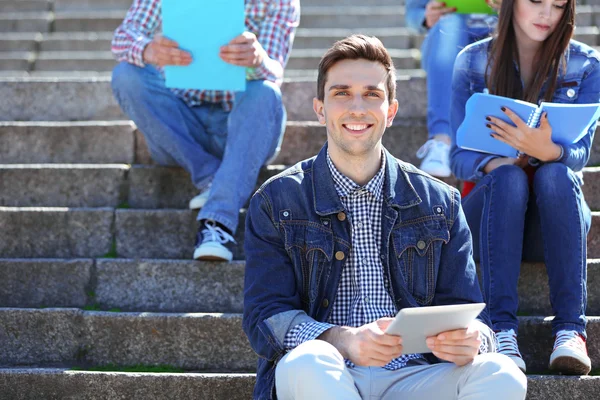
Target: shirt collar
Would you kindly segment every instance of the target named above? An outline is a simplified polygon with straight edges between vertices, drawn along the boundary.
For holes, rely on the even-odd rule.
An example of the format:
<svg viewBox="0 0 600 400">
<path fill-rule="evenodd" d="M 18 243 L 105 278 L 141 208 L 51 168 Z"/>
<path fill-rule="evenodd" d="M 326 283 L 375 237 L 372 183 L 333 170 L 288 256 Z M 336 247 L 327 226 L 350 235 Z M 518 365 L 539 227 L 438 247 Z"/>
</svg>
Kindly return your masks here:
<svg viewBox="0 0 600 400">
<path fill-rule="evenodd" d="M 365 190 L 370 193 L 378 201 L 382 199 L 382 191 L 384 180 L 386 158 L 382 151 L 382 159 L 380 168 L 376 175 L 365 185 L 362 187 L 340 172 L 335 166 L 327 150 L 327 163 L 334 181 L 334 185 L 339 197 L 348 197 L 363 194 Z"/>
</svg>

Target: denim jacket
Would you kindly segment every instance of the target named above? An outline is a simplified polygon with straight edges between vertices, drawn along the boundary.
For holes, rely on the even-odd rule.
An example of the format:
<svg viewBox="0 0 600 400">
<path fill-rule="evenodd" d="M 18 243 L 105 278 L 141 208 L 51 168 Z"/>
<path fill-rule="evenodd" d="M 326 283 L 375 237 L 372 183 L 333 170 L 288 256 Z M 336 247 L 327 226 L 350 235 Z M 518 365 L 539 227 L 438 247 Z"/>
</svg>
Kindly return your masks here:
<svg viewBox="0 0 600 400">
<path fill-rule="evenodd" d="M 474 151 L 461 149 L 456 146 L 456 133 L 465 116 L 465 105 L 470 96 L 475 93 L 482 92 L 486 89 L 485 82 L 485 75 L 489 48 L 492 38 L 488 38 L 472 44 L 464 48 L 458 55 L 455 63 L 452 84 L 452 93 L 450 123 L 453 136 L 453 142 L 451 150 L 451 169 L 458 179 L 470 181 L 477 181 L 484 176 L 483 168 L 495 156 Z M 566 72 L 560 70 L 554 95 L 553 102 L 579 104 L 600 103 L 600 53 L 585 44 L 571 40 L 566 55 Z M 585 136 L 576 143 L 568 145 L 563 145 L 563 155 L 557 162 L 563 163 L 576 172 L 582 170 L 589 160 L 592 143 L 597 123 L 594 123 Z M 546 89 L 547 81 L 542 88 L 542 94 Z"/>
<path fill-rule="evenodd" d="M 276 398 L 274 386 L 275 366 L 286 351 L 283 345 L 286 333 L 299 323 L 316 321 L 325 322 L 330 315 L 343 268 L 351 247 L 351 220 L 338 197 L 326 160 L 327 144 L 317 156 L 299 163 L 266 182 L 251 199 L 247 217 L 244 246 L 246 258 L 243 327 L 252 347 L 259 356 L 254 397 L 258 399 Z M 483 302 L 472 255 L 471 235 L 462 210 L 458 191 L 442 182 L 395 158 L 385 151 L 386 169 L 383 190 L 381 261 L 390 284 L 390 295 L 398 310 L 407 307 Z M 490 327 L 489 319 L 484 311 L 479 318 Z"/>
</svg>

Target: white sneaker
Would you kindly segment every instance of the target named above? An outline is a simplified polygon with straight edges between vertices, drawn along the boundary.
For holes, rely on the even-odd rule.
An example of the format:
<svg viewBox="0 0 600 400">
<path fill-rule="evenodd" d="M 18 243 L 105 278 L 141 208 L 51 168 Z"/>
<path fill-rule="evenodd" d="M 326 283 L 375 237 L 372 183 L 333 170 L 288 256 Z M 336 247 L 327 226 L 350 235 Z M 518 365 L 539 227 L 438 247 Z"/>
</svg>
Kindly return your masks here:
<svg viewBox="0 0 600 400">
<path fill-rule="evenodd" d="M 498 341 L 498 353 L 503 354 L 507 356 L 518 366 L 520 370 L 524 373 L 526 372 L 526 366 L 518 347 L 517 336 L 514 330 L 510 329 L 511 330 L 504 330 L 496 331 L 496 337 Z"/>
<path fill-rule="evenodd" d="M 208 220 L 200 224 L 196 239 L 196 245 L 193 258 L 198 260 L 215 261 L 231 261 L 233 257 L 232 253 L 225 245 L 233 244 L 237 243 L 232 236 L 220 227 L 216 225 L 214 221 L 208 221 Z"/>
<path fill-rule="evenodd" d="M 193 210 L 202 208 L 204 206 L 208 199 L 210 190 L 208 189 L 207 189 L 202 192 L 190 200 L 189 205 L 189 209 Z"/>
<path fill-rule="evenodd" d="M 418 158 L 423 160 L 420 166 L 420 169 L 431 175 L 439 177 L 448 177 L 451 175 L 451 171 L 449 163 L 449 159 L 450 145 L 449 145 L 443 141 L 434 139 L 430 139 L 418 150 L 416 154 Z"/>
<path fill-rule="evenodd" d="M 586 342 L 583 336 L 575 330 L 560 330 L 556 336 L 554 348 L 550 358 L 549 368 L 567 375 L 588 375 L 591 369 L 591 361 L 588 355 L 586 347 Z"/>
</svg>

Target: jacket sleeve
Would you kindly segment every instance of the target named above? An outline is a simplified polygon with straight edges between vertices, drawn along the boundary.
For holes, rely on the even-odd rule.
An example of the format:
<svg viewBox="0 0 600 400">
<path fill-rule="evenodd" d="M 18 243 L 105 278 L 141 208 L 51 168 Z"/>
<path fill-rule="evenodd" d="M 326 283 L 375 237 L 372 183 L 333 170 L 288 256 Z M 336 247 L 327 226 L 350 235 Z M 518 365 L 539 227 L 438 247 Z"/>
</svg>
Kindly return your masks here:
<svg viewBox="0 0 600 400">
<path fill-rule="evenodd" d="M 594 122 L 590 127 L 586 135 L 581 138 L 578 142 L 568 145 L 561 145 L 562 149 L 562 156 L 556 161 L 563 163 L 575 172 L 582 170 L 588 162 L 590 155 L 595 132 L 598 122 Z M 594 60 L 594 63 L 590 70 L 583 78 L 580 86 L 579 95 L 576 101 L 577 104 L 600 103 L 600 70 L 598 65 L 598 61 Z"/>
<path fill-rule="evenodd" d="M 450 156 L 450 163 L 453 174 L 460 180 L 476 182 L 481 179 L 484 175 L 483 169 L 489 161 L 497 156 L 459 148 L 456 144 L 456 134 L 465 117 L 465 108 L 467 101 L 472 94 L 471 92 L 469 72 L 470 68 L 470 54 L 465 51 L 461 51 L 456 59 L 453 72 L 451 101 L 450 120 L 452 135 L 452 142 Z"/>
<path fill-rule="evenodd" d="M 134 0 L 126 15 L 124 20 L 114 33 L 111 45 L 112 52 L 117 61 L 125 61 L 134 65 L 141 67 L 145 66 L 143 59 L 143 51 L 154 35 L 155 31 L 161 25 L 160 14 L 160 1 L 156 0 Z"/>
<path fill-rule="evenodd" d="M 456 189 L 450 187 L 452 205 L 448 208 L 452 210 L 449 219 L 450 239 L 442 248 L 439 271 L 436 286 L 435 294 L 432 305 L 442 305 L 476 303 L 484 302 L 478 279 L 473 254 L 471 233 L 461 206 L 460 195 Z M 491 323 L 486 307 L 479 316 L 480 320 L 490 327 Z"/>
<path fill-rule="evenodd" d="M 279 232 L 279 227 L 274 218 L 271 202 L 265 192 L 260 189 L 251 200 L 247 216 L 244 243 L 246 258 L 244 297 L 243 328 L 253 349 L 258 355 L 271 361 L 278 359 L 286 350 L 284 344 L 287 333 L 301 323 L 316 322 L 303 311 L 299 292 L 296 286 L 295 270 Z"/>
<path fill-rule="evenodd" d="M 406 0 L 406 26 L 415 33 L 426 33 L 427 29 L 422 25 L 425 20 L 425 7 L 429 0 Z"/>
</svg>

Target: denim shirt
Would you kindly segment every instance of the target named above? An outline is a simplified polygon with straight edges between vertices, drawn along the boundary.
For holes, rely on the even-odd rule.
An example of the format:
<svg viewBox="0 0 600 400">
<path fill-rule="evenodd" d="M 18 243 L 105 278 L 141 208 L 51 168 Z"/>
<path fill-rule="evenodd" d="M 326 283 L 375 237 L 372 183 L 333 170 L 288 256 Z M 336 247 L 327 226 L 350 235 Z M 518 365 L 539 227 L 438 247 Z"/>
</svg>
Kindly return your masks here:
<svg viewBox="0 0 600 400">
<path fill-rule="evenodd" d="M 452 84 L 452 93 L 450 123 L 453 136 L 451 152 L 451 169 L 458 179 L 476 182 L 484 176 L 483 168 L 492 159 L 498 156 L 462 149 L 456 146 L 456 133 L 465 117 L 465 105 L 471 94 L 484 92 L 486 67 L 488 60 L 488 53 L 492 38 L 488 38 L 472 44 L 466 47 L 458 55 L 455 63 Z M 566 73 L 560 68 L 555 93 L 552 101 L 558 103 L 584 104 L 600 102 L 600 53 L 584 44 L 571 39 L 566 54 Z M 597 123 L 594 123 L 586 134 L 578 142 L 568 145 L 561 145 L 563 149 L 562 157 L 555 161 L 563 163 L 575 172 L 581 171 L 589 160 L 591 148 Z M 541 96 L 547 85 L 547 81 L 542 88 L 539 100 L 543 100 Z"/>
<path fill-rule="evenodd" d="M 285 355 L 284 340 L 286 333 L 301 322 L 328 321 L 344 266 L 351 247 L 351 219 L 338 196 L 326 160 L 327 148 L 326 144 L 317 156 L 299 163 L 267 181 L 252 197 L 247 215 L 244 247 L 246 256 L 243 327 L 252 347 L 259 357 L 254 398 L 263 399 L 276 398 L 274 380 L 276 363 Z M 390 283 L 389 292 L 396 308 L 483 302 L 472 255 L 471 235 L 460 204 L 460 196 L 457 190 L 422 172 L 413 166 L 398 160 L 385 151 L 386 169 L 383 187 L 382 232 L 380 252 L 384 271 Z M 489 319 L 485 311 L 478 317 L 490 327 Z M 430 362 L 439 361 L 429 353 Z"/>
</svg>

